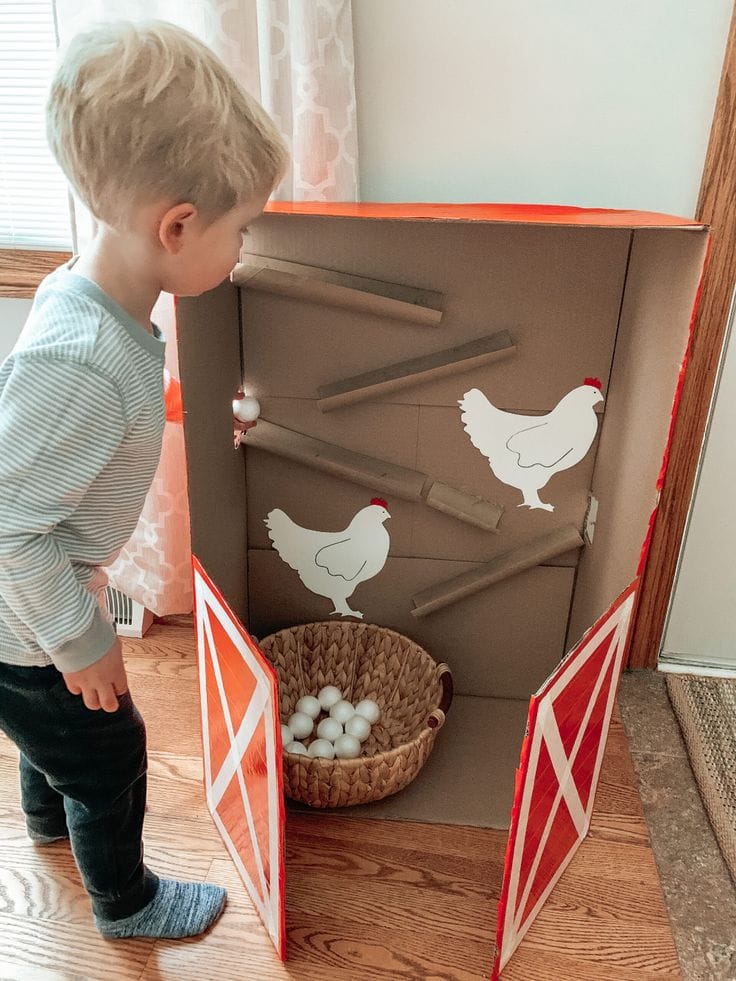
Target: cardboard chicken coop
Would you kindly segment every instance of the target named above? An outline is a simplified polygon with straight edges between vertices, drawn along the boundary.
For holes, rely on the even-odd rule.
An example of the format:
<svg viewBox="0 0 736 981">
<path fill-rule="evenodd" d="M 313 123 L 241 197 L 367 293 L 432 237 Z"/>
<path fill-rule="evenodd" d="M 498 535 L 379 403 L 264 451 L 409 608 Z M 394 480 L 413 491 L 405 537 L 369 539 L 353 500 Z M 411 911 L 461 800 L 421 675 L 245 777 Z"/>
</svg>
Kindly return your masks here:
<svg viewBox="0 0 736 981">
<path fill-rule="evenodd" d="M 278 203 L 254 224 L 232 281 L 199 298 L 179 300 L 177 310 L 186 438 L 210 808 L 283 956 L 281 749 L 275 680 L 253 640 L 290 626 L 354 614 L 410 637 L 453 671 L 455 698 L 430 759 L 403 792 L 357 809 L 361 816 L 511 829 L 500 910 L 497 971 L 503 967 L 588 829 L 596 783 L 636 598 L 636 580 L 657 494 L 707 243 L 704 227 L 668 216 L 531 206 Z M 231 402 L 240 387 L 260 401 L 260 420 L 234 449 Z M 246 813 L 221 803 L 227 782 Z"/>
</svg>

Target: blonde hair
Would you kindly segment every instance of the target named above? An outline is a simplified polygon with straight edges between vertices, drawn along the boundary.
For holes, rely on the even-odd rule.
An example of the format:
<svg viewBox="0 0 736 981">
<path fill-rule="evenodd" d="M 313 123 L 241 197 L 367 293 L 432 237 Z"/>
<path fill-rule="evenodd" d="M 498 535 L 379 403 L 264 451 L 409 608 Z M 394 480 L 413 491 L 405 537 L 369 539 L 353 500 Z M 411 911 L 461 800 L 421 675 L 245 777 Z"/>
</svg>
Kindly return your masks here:
<svg viewBox="0 0 736 981">
<path fill-rule="evenodd" d="M 70 40 L 51 84 L 47 105 L 47 136 L 53 153 L 75 190 L 97 218 L 113 226 L 128 227 L 131 208 L 161 200 L 193 203 L 210 222 L 263 192 L 270 192 L 281 180 L 287 164 L 287 149 L 272 120 L 257 102 L 245 92 L 209 48 L 185 30 L 163 20 L 135 24 L 128 22 L 104 23 Z"/>
</svg>

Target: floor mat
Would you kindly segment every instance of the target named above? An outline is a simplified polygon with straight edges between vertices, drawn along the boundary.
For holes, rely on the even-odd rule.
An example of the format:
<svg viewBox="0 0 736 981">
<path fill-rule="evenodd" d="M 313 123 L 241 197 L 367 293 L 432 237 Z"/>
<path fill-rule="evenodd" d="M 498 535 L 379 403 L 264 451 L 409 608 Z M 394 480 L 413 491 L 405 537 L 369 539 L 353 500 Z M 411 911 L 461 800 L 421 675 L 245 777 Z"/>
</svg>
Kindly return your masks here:
<svg viewBox="0 0 736 981">
<path fill-rule="evenodd" d="M 667 678 L 668 693 L 681 728 L 695 778 L 721 850 L 732 877 L 736 884 L 736 681 L 730 679 L 710 678 L 669 674 Z"/>
</svg>

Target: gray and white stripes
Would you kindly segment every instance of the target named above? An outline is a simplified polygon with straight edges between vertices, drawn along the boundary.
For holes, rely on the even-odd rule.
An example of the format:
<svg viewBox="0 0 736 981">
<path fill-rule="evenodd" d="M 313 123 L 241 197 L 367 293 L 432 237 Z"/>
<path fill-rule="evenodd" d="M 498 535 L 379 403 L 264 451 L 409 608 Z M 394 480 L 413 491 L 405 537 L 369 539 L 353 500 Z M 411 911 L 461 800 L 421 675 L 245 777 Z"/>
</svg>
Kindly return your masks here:
<svg viewBox="0 0 736 981">
<path fill-rule="evenodd" d="M 159 460 L 164 423 L 163 378 L 164 343 L 159 333 L 150 334 L 92 282 L 72 272 L 74 259 L 43 281 L 16 348 L 0 367 L 0 661 L 24 665 L 55 664 L 62 671 L 80 670 L 101 657 L 113 643 L 114 631 L 98 600 L 106 580 L 99 567 L 110 564 L 134 530 Z"/>
</svg>

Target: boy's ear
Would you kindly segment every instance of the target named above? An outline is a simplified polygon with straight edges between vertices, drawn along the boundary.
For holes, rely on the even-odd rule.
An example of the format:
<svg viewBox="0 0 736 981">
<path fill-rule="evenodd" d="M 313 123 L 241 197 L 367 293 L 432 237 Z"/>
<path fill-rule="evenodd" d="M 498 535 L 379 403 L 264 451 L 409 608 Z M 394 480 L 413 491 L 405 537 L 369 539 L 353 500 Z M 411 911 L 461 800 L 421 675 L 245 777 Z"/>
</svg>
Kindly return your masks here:
<svg viewBox="0 0 736 981">
<path fill-rule="evenodd" d="M 160 220 L 157 232 L 159 241 L 166 251 L 173 255 L 177 255 L 183 247 L 185 234 L 192 228 L 198 214 L 196 207 L 190 203 L 181 203 L 172 207 L 164 214 Z"/>
</svg>

